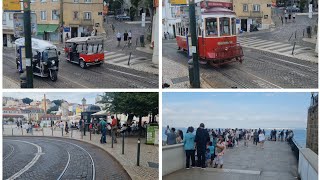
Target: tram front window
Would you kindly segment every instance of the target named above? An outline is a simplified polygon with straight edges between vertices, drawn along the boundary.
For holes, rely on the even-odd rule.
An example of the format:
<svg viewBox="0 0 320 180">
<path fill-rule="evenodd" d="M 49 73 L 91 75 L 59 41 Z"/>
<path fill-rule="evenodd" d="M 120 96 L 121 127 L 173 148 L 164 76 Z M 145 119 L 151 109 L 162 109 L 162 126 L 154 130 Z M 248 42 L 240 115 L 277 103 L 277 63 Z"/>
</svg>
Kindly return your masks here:
<svg viewBox="0 0 320 180">
<path fill-rule="evenodd" d="M 217 19 L 215 18 L 206 18 L 206 35 L 210 37 L 214 36 L 218 36 L 217 23 Z"/>
<path fill-rule="evenodd" d="M 221 17 L 223 18 L 219 18 L 220 24 L 220 36 L 227 36 L 231 35 L 230 30 L 230 18 L 226 17 Z"/>
</svg>

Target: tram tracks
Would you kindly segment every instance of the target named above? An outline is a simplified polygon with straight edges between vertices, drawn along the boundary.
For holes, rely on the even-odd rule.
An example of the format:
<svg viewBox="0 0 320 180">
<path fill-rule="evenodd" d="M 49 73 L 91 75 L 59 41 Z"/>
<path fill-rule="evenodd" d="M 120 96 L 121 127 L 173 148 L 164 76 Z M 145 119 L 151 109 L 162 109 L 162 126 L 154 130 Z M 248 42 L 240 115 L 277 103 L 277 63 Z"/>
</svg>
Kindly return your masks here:
<svg viewBox="0 0 320 180">
<path fill-rule="evenodd" d="M 14 151 L 14 147 L 10 144 L 7 143 L 8 147 L 9 145 L 11 150 L 10 153 L 3 158 L 3 162 L 4 161 L 10 157 L 13 153 Z"/>
</svg>

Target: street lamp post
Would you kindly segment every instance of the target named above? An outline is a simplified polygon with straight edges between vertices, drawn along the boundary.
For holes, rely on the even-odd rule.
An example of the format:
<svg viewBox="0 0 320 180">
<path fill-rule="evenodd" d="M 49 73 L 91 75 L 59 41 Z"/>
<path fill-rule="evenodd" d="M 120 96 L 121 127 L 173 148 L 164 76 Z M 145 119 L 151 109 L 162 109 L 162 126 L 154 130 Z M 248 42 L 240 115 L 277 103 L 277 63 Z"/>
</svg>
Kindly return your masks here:
<svg viewBox="0 0 320 180">
<path fill-rule="evenodd" d="M 33 77 L 32 60 L 32 52 L 31 33 L 31 25 L 30 6 L 30 0 L 23 0 L 23 4 L 24 16 L 23 14 L 24 20 L 24 26 L 25 44 L 25 48 L 26 66 L 26 83 L 27 83 L 26 87 L 29 88 L 33 88 Z"/>
<path fill-rule="evenodd" d="M 192 46 L 190 50 L 188 50 L 192 52 L 193 62 L 193 82 L 192 84 L 193 88 L 200 88 L 200 84 L 199 67 L 199 61 L 197 49 L 197 42 L 196 25 L 195 6 L 195 0 L 189 0 L 189 10 L 190 26 L 191 38 Z"/>
</svg>

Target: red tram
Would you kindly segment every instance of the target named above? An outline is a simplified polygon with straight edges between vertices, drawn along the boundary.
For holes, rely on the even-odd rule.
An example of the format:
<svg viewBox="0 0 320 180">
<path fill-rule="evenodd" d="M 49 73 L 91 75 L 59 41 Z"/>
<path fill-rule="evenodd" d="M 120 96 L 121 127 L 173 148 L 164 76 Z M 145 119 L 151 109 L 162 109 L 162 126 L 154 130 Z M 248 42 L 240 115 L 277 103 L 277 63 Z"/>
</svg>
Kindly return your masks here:
<svg viewBox="0 0 320 180">
<path fill-rule="evenodd" d="M 234 62 L 238 62 L 242 63 L 243 59 L 243 52 L 242 48 L 238 42 L 237 44 L 236 27 L 236 14 L 231 10 L 225 7 L 225 3 L 218 3 L 212 2 L 205 7 L 203 3 L 201 3 L 201 13 L 199 13 L 197 17 L 198 21 L 197 33 L 198 39 L 198 52 L 201 63 L 204 64 L 208 63 L 213 66 L 217 66 Z M 188 51 L 191 47 L 191 36 L 189 30 L 189 23 L 184 21 L 182 17 L 182 21 L 176 24 L 176 39 L 179 49 Z"/>
</svg>

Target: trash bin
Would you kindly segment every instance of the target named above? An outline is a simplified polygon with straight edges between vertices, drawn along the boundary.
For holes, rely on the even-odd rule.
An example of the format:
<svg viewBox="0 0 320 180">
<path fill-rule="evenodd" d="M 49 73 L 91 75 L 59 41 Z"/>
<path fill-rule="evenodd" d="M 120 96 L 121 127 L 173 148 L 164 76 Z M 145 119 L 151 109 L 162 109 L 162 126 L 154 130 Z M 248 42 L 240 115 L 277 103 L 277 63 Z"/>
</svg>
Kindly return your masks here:
<svg viewBox="0 0 320 180">
<path fill-rule="evenodd" d="M 193 87 L 194 77 L 194 68 L 193 59 L 189 59 L 188 62 L 189 77 L 189 81 L 191 86 Z"/>
<path fill-rule="evenodd" d="M 144 41 L 144 35 L 141 35 L 140 37 L 140 41 L 141 47 L 144 47 L 145 46 Z"/>
<path fill-rule="evenodd" d="M 21 73 L 20 76 L 20 87 L 23 88 L 27 88 L 27 78 L 26 73 Z"/>
<path fill-rule="evenodd" d="M 311 38 L 311 34 L 312 30 L 311 26 L 308 26 L 307 28 L 307 32 L 308 38 Z"/>
</svg>

